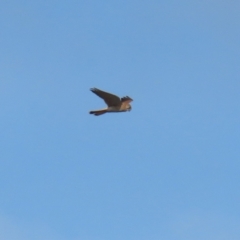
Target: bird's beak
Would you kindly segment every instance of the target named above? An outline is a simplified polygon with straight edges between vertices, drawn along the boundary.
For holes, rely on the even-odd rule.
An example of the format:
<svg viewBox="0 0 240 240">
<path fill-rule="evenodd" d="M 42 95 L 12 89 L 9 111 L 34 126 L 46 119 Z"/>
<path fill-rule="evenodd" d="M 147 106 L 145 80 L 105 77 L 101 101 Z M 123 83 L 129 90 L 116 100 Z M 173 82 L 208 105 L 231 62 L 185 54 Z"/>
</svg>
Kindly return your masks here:
<svg viewBox="0 0 240 240">
<path fill-rule="evenodd" d="M 131 111 L 132 107 L 131 109 L 131 105 L 128 110 L 129 111 Z"/>
</svg>

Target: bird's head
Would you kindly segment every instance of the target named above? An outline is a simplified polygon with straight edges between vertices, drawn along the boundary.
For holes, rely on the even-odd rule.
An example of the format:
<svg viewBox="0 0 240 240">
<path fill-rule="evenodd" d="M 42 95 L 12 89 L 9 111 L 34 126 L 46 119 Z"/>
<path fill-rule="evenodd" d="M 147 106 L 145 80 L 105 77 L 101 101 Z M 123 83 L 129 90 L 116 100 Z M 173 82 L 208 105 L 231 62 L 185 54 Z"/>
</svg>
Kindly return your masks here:
<svg viewBox="0 0 240 240">
<path fill-rule="evenodd" d="M 129 103 L 127 110 L 130 111 L 131 111 L 132 108 L 130 104 Z"/>
</svg>

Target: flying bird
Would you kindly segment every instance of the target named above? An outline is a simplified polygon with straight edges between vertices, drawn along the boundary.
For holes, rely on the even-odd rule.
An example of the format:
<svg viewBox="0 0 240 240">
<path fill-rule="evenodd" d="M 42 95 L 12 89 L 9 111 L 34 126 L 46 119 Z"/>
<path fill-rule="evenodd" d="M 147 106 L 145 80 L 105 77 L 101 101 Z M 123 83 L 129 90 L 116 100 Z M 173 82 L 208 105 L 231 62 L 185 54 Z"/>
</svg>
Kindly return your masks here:
<svg viewBox="0 0 240 240">
<path fill-rule="evenodd" d="M 89 113 L 94 115 L 97 116 L 104 114 L 108 112 L 124 112 L 129 111 L 131 110 L 131 106 L 132 105 L 128 104 L 134 100 L 127 96 L 121 98 L 117 96 L 110 93 L 108 93 L 96 88 L 91 88 L 90 90 L 98 96 L 104 100 L 108 107 L 103 109 L 90 111 Z"/>
</svg>

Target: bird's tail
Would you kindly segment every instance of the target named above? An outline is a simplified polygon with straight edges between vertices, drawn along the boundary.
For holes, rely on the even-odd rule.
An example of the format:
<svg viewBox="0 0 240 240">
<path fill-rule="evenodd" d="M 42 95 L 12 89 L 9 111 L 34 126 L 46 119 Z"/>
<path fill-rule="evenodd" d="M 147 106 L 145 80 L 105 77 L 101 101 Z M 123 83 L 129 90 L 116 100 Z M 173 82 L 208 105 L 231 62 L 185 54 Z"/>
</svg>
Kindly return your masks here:
<svg viewBox="0 0 240 240">
<path fill-rule="evenodd" d="M 107 111 L 107 109 L 104 109 L 100 110 L 95 110 L 88 112 L 91 114 L 95 114 L 93 115 L 98 116 L 106 113 Z"/>
</svg>

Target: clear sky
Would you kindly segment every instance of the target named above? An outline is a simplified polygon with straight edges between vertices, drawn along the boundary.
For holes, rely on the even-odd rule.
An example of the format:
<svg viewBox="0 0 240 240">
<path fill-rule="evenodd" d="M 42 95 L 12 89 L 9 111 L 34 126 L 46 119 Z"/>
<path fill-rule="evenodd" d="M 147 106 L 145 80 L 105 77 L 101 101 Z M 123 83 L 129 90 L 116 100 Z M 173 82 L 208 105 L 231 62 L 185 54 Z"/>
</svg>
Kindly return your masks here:
<svg viewBox="0 0 240 240">
<path fill-rule="evenodd" d="M 201 240 L 240 240 L 240 49 L 240 1 L 221 0 L 170 0 L 166 1 L 148 0 L 120 0 L 114 1 L 82 0 L 1 0 L 0 7 L 0 197 L 0 240 Z M 106 106 L 102 100 L 89 91 L 92 86 L 122 96 L 127 95 L 134 99 L 131 112 L 91 116 L 88 111 Z"/>
</svg>

